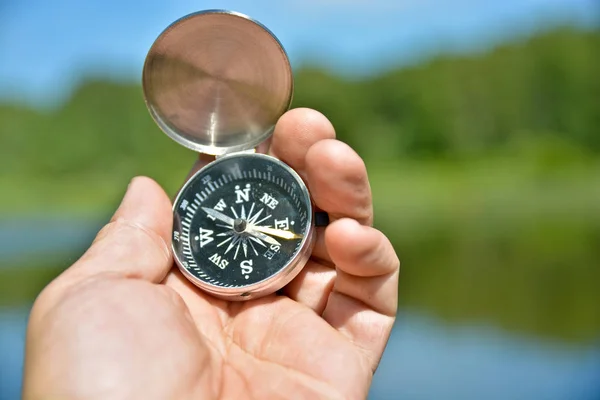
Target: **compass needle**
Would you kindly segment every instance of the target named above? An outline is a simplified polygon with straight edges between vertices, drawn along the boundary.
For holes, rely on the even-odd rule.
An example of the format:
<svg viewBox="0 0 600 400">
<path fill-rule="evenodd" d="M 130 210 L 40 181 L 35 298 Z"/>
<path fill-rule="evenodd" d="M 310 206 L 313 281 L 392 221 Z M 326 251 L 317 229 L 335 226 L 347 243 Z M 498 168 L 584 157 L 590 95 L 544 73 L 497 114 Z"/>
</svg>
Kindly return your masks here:
<svg viewBox="0 0 600 400">
<path fill-rule="evenodd" d="M 277 236 L 281 238 L 290 240 L 295 239 L 300 239 L 304 236 L 289 231 L 277 229 L 272 228 L 264 226 L 257 226 L 253 225 L 249 228 L 269 235 Z"/>
<path fill-rule="evenodd" d="M 210 208 L 202 207 L 202 211 L 203 209 L 208 215 L 221 221 L 232 225 L 233 226 L 234 219 L 220 212 Z"/>
<path fill-rule="evenodd" d="M 279 242 L 273 238 L 257 230 L 253 229 L 253 227 L 249 225 L 248 225 L 246 229 L 249 234 L 258 238 L 270 244 L 280 246 Z"/>
</svg>

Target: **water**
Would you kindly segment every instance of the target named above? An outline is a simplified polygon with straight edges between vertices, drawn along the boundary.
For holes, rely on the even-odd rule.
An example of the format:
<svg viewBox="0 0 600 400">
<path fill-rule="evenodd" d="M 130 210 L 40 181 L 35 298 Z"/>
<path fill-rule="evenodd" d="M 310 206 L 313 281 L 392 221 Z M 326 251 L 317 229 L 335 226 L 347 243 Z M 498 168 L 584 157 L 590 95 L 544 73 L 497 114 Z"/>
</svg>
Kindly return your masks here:
<svg viewBox="0 0 600 400">
<path fill-rule="evenodd" d="M 82 249 L 91 243 L 96 233 L 106 221 L 95 217 L 81 218 L 83 217 L 71 218 L 60 216 L 37 216 L 33 218 L 9 218 L 0 218 L 0 271 L 3 267 L 10 267 L 21 258 L 25 260 L 51 254 L 72 253 L 74 249 Z"/>
<path fill-rule="evenodd" d="M 6 309 L 0 309 L 0 400 L 6 400 L 19 399 L 22 379 L 23 356 L 25 341 L 25 332 L 27 320 L 28 309 Z"/>
<path fill-rule="evenodd" d="M 555 342 L 545 343 L 536 338 L 525 338 L 485 326 L 446 326 L 433 319 L 418 315 L 407 315 L 399 318 L 377 374 L 371 392 L 371 399 L 460 399 L 467 400 L 474 399 L 499 400 L 514 399 L 559 400 L 600 399 L 600 345 L 593 347 L 577 347 Z"/>
<path fill-rule="evenodd" d="M 514 334 L 495 328 L 491 325 L 446 324 L 425 313 L 401 311 L 371 390 L 370 400 L 386 399 L 421 400 L 439 399 L 480 400 L 521 400 L 600 400 L 600 343 L 588 346 Z M 102 219 L 86 219 L 70 220 L 52 218 L 30 221 L 0 221 L 0 273 L 2 265 L 9 266 L 24 256 L 41 255 L 51 252 L 68 253 L 87 246 L 102 223 Z M 22 377 L 23 356 L 28 307 L 9 308 L 0 306 L 0 400 L 19 399 Z"/>
<path fill-rule="evenodd" d="M 594 400 L 600 398 L 600 346 L 589 348 L 577 348 L 554 342 L 541 343 L 537 340 L 516 336 L 488 327 L 467 326 L 453 327 L 446 326 L 431 318 L 416 314 L 410 314 L 399 317 L 371 390 L 370 400 L 386 399 L 427 400 L 433 399 L 490 400 L 531 400 Z M 0 309 L 0 400 L 19 399 L 22 374 L 24 339 L 28 309 Z"/>
</svg>

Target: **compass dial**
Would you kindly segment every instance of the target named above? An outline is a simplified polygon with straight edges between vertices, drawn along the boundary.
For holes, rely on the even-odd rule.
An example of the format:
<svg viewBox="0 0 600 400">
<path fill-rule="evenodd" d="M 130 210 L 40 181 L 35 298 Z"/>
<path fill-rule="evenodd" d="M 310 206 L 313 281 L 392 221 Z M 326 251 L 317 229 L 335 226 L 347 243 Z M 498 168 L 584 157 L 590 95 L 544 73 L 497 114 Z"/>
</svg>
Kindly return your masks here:
<svg viewBox="0 0 600 400">
<path fill-rule="evenodd" d="M 306 187 L 297 174 L 282 162 L 272 157 L 260 154 L 242 154 L 222 157 L 202 169 L 189 180 L 181 191 L 174 205 L 174 220 L 173 247 L 177 264 L 187 277 L 198 286 L 222 297 L 252 297 L 274 292 L 286 284 L 298 273 L 311 251 L 313 228 L 311 201 Z"/>
</svg>

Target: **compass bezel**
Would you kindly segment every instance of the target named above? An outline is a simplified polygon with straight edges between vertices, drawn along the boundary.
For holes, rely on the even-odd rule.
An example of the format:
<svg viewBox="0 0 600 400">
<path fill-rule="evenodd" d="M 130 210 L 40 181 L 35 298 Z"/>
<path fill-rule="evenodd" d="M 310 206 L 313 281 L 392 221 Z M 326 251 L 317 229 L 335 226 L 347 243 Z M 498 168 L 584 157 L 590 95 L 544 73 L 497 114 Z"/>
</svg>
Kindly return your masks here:
<svg viewBox="0 0 600 400">
<path fill-rule="evenodd" d="M 225 287 L 209 283 L 195 276 L 185 265 L 185 260 L 180 252 L 176 249 L 175 242 L 171 240 L 171 248 L 175 262 L 182 274 L 196 286 L 217 298 L 232 301 L 245 301 L 265 296 L 274 293 L 284 287 L 298 275 L 309 259 L 315 243 L 315 223 L 313 214 L 314 206 L 311 196 L 306 185 L 298 173 L 284 162 L 272 156 L 260 153 L 235 153 L 222 156 L 196 171 L 185 183 L 179 191 L 173 203 L 172 209 L 174 220 L 179 217 L 178 210 L 182 198 L 188 187 L 192 185 L 212 168 L 221 163 L 230 161 L 236 158 L 246 158 L 250 157 L 263 159 L 276 164 L 283 168 L 293 177 L 297 184 L 303 201 L 307 204 L 308 209 L 306 225 L 306 233 L 297 249 L 282 268 L 267 278 L 252 284 L 233 287 Z"/>
</svg>

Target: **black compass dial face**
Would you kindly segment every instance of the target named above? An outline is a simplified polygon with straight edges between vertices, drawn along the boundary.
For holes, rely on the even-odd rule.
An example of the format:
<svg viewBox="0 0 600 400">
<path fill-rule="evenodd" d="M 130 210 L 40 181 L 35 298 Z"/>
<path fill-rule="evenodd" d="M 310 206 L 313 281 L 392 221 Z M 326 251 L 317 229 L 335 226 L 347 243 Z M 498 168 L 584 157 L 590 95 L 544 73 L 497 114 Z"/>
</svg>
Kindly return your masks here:
<svg viewBox="0 0 600 400">
<path fill-rule="evenodd" d="M 311 220 L 311 208 L 309 195 L 301 180 L 282 163 L 270 157 L 258 154 L 245 154 L 221 158 L 207 166 L 186 183 L 175 204 L 173 242 L 174 251 L 180 265 L 196 278 L 210 285 L 221 287 L 245 287 L 272 277 L 285 268 L 301 249 L 309 232 Z"/>
</svg>

